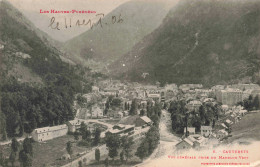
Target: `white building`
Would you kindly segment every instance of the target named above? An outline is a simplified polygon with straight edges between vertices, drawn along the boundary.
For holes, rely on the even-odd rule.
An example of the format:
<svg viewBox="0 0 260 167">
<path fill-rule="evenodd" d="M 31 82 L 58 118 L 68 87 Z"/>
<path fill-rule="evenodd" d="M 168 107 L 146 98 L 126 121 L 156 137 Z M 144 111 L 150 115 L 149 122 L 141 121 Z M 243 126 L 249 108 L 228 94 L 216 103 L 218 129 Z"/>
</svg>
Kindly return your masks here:
<svg viewBox="0 0 260 167">
<path fill-rule="evenodd" d="M 38 128 L 34 130 L 33 131 L 31 134 L 32 137 L 35 141 L 40 142 L 53 139 L 58 137 L 66 135 L 68 131 L 68 126 L 66 124 L 62 124 L 64 125 L 60 125 L 51 127 Z"/>
<path fill-rule="evenodd" d="M 189 132 L 189 135 L 191 135 L 195 134 L 195 127 L 187 127 L 187 131 Z M 184 128 L 184 135 L 186 132 L 186 128 Z"/>
<path fill-rule="evenodd" d="M 212 127 L 210 126 L 201 126 L 201 135 L 207 137 L 211 134 L 212 134 Z"/>
<path fill-rule="evenodd" d="M 95 105 L 94 105 L 91 110 L 91 118 L 103 118 L 103 111 L 99 106 Z"/>
<path fill-rule="evenodd" d="M 69 132 L 75 132 L 78 128 L 79 130 L 82 121 L 78 120 L 80 119 L 74 119 L 76 120 L 68 121 L 68 124 L 67 122 Z"/>
</svg>

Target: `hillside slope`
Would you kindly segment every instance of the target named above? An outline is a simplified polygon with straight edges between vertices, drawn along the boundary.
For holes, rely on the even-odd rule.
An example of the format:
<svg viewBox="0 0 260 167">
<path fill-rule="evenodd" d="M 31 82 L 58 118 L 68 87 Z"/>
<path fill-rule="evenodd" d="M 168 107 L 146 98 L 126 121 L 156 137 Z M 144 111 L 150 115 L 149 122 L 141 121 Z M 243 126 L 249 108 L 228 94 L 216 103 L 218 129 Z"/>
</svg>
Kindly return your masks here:
<svg viewBox="0 0 260 167">
<path fill-rule="evenodd" d="M 60 57 L 62 53 L 52 46 L 50 39 L 47 35 L 39 30 L 29 21 L 15 8 L 9 3 L 1 0 L 0 5 L 0 66 L 1 78 L 0 87 L 0 95 L 1 105 L 0 113 L 1 117 L 0 124 L 0 133 L 5 135 L 5 131 L 9 137 L 22 136 L 24 132 L 29 133 L 35 128 L 39 127 L 57 125 L 61 124 L 69 120 L 74 119 L 75 113 L 73 109 L 74 95 L 79 92 L 87 92 L 91 91 L 91 77 L 87 77 L 86 71 L 78 66 L 72 66 L 62 61 Z"/>
<path fill-rule="evenodd" d="M 102 63 L 109 63 L 113 62 L 132 49 L 133 46 L 140 41 L 143 37 L 151 32 L 160 25 L 162 20 L 170 9 L 170 6 L 160 2 L 150 2 L 139 0 L 134 0 L 121 5 L 115 9 L 107 15 L 102 19 L 103 27 L 104 28 L 96 27 L 66 42 L 64 47 L 67 51 L 76 55 L 86 60 L 89 59 Z M 120 23 L 111 24 L 112 16 L 115 16 L 119 21 L 119 15 L 124 22 Z M 107 25 L 104 23 L 108 23 Z"/>
<path fill-rule="evenodd" d="M 111 75 L 118 77 L 124 77 L 133 81 L 153 82 L 158 81 L 162 83 L 202 83 L 205 85 L 210 85 L 220 83 L 224 84 L 228 82 L 245 82 L 256 81 L 258 76 L 260 59 L 260 38 L 259 34 L 260 26 L 260 1 L 245 1 L 223 0 L 216 1 L 212 0 L 183 0 L 168 13 L 161 26 L 142 40 L 127 54 L 109 67 Z"/>
</svg>

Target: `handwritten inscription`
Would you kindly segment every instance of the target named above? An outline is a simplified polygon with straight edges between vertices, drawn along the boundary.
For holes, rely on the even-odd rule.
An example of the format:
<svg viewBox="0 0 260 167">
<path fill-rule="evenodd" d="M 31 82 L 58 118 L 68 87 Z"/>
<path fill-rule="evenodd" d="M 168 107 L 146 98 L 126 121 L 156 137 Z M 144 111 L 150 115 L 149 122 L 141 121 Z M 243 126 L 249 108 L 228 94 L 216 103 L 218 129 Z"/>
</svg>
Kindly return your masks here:
<svg viewBox="0 0 260 167">
<path fill-rule="evenodd" d="M 106 16 L 102 13 L 100 13 L 95 15 L 96 18 L 90 19 L 77 19 L 74 23 L 73 20 L 71 18 L 67 19 L 66 17 L 64 20 L 64 26 L 60 26 L 63 25 L 60 21 L 56 21 L 56 18 L 54 17 L 51 18 L 49 26 L 51 29 L 60 30 L 63 28 L 65 29 L 70 28 L 74 26 L 78 27 L 87 26 L 91 29 L 93 29 L 93 27 L 98 27 L 99 25 L 102 29 L 104 25 L 114 24 L 118 24 L 123 23 L 124 20 L 122 18 L 120 13 L 119 16 L 112 16 L 109 20 L 108 18 L 108 22 L 104 22 L 104 17 Z M 98 21 L 93 21 L 96 20 Z"/>
</svg>

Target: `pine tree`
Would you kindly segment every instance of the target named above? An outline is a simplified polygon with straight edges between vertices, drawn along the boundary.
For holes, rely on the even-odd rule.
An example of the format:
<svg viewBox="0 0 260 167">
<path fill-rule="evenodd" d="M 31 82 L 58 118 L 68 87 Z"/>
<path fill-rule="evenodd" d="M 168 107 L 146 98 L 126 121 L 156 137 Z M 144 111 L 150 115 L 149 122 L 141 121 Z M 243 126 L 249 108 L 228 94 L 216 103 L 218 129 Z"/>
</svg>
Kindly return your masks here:
<svg viewBox="0 0 260 167">
<path fill-rule="evenodd" d="M 66 149 L 68 154 L 71 156 L 73 154 L 72 145 L 72 144 L 69 140 L 66 145 Z"/>
<path fill-rule="evenodd" d="M 100 160 L 100 150 L 97 148 L 95 151 L 95 160 L 99 162 Z"/>
</svg>

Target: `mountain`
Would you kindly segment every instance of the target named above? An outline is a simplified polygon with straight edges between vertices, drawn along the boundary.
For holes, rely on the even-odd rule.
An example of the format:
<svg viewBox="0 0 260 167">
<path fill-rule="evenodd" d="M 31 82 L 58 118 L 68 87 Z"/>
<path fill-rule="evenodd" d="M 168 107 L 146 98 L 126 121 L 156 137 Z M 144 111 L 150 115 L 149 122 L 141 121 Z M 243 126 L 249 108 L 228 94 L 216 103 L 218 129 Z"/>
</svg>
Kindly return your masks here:
<svg viewBox="0 0 260 167">
<path fill-rule="evenodd" d="M 174 8 L 169 11 L 162 24 L 154 31 L 148 35 L 140 42 L 134 46 L 132 50 L 125 55 L 119 60 L 109 66 L 111 76 L 122 77 L 134 81 L 153 82 L 158 81 L 162 83 L 175 83 L 179 84 L 186 83 L 201 83 L 205 85 L 220 84 L 242 82 L 259 82 L 260 44 L 260 1 L 255 0 L 251 1 L 235 0 L 182 0 Z"/>
<path fill-rule="evenodd" d="M 84 60 L 93 60 L 102 64 L 107 63 L 113 62 L 132 49 L 133 46 L 143 38 L 143 37 L 151 32 L 160 25 L 162 20 L 166 15 L 170 8 L 170 4 L 163 3 L 156 1 L 151 1 L 149 2 L 140 0 L 130 1 L 123 4 L 118 7 L 111 12 L 102 19 L 103 29 L 99 26 L 94 27 L 86 32 L 66 42 L 64 46 L 65 50 L 76 55 Z M 122 23 L 118 23 L 112 24 L 112 18 L 116 18 L 118 22 L 120 18 L 124 21 Z"/>
<path fill-rule="evenodd" d="M 0 101 L 1 106 L 0 113 L 1 117 L 0 122 L 0 134 L 6 134 L 10 137 L 15 137 L 22 136 L 24 132 L 29 133 L 34 129 L 40 127 L 57 125 L 65 123 L 66 121 L 74 119 L 75 113 L 73 109 L 74 95 L 80 92 L 87 93 L 91 91 L 92 79 L 90 71 L 79 66 L 73 66 L 62 61 L 62 53 L 52 45 L 52 39 L 38 29 L 20 12 L 9 3 L 5 1 L 0 1 L 0 70 L 1 81 L 0 84 Z"/>
</svg>

